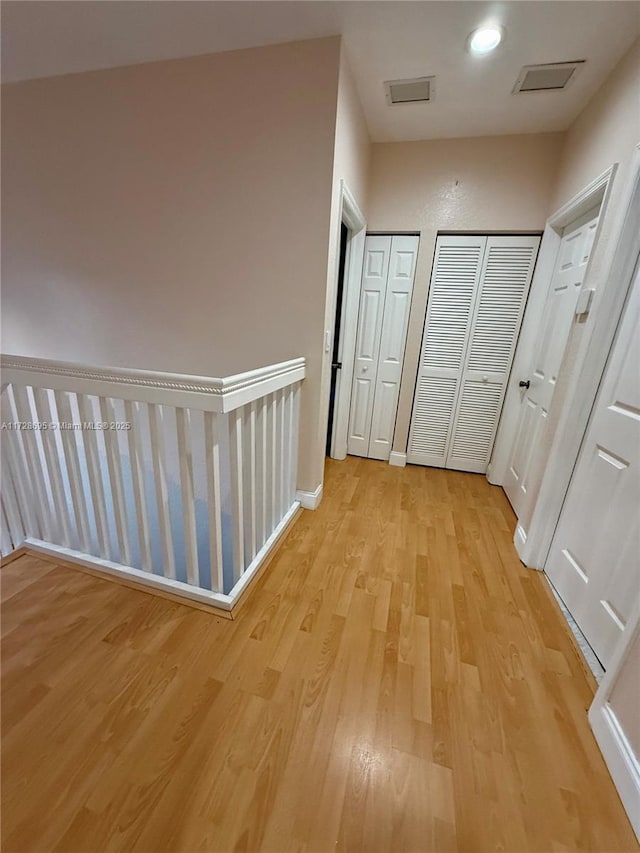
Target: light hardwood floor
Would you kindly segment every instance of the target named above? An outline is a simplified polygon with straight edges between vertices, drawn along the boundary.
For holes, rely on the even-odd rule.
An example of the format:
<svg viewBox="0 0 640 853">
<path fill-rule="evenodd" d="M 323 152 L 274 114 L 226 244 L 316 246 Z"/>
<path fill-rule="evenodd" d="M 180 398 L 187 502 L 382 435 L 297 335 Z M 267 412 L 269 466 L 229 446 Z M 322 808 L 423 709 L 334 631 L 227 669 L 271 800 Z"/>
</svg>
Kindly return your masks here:
<svg viewBox="0 0 640 853">
<path fill-rule="evenodd" d="M 514 518 L 503 494 L 481 476 L 353 459 L 328 465 L 325 498 L 318 511 L 303 513 L 235 623 L 26 555 L 2 568 L 3 624 L 3 853 L 26 853 L 253 851 L 361 852 L 468 851 L 620 853 L 639 849 L 586 721 L 593 690 L 541 575 L 522 568 L 511 545 Z"/>
</svg>

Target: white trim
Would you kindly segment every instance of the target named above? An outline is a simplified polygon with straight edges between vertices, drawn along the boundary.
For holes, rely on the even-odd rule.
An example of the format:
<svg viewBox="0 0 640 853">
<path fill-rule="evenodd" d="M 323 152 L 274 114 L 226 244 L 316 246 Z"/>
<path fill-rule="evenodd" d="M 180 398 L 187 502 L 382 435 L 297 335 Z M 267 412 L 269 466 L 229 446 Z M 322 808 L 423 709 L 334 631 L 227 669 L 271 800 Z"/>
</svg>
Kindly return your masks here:
<svg viewBox="0 0 640 853">
<path fill-rule="evenodd" d="M 313 491 L 298 490 L 296 493 L 296 499 L 304 509 L 315 510 L 319 505 L 322 499 L 323 491 L 323 485 L 322 483 Z"/>
<path fill-rule="evenodd" d="M 520 556 L 526 566 L 543 567 L 546 561 L 584 435 L 629 290 L 640 251 L 640 145 L 637 145 L 631 164 L 626 193 L 619 203 L 620 221 L 616 225 L 605 262 L 599 266 L 604 270 L 599 287 L 595 288 L 593 319 L 582 343 L 574 376 L 557 423 L 536 502 L 527 532 L 527 543 Z M 605 191 L 600 214 L 602 221 L 612 186 L 610 182 Z M 588 267 L 583 287 L 594 287 Z"/>
<path fill-rule="evenodd" d="M 336 387 L 333 426 L 333 434 L 331 442 L 331 458 L 346 459 L 348 427 L 356 338 L 356 332 L 362 271 L 366 233 L 366 221 L 346 183 L 341 179 L 340 184 L 341 198 L 339 224 L 344 223 L 349 230 L 348 254 L 345 262 L 341 332 L 342 339 L 339 352 L 342 368 L 339 372 Z M 335 305 L 333 315 L 335 321 Z"/>
<path fill-rule="evenodd" d="M 629 620 L 616 648 L 611 664 L 597 692 L 588 714 L 589 721 L 618 793 L 638 839 L 640 842 L 640 756 L 635 755 L 631 746 L 609 701 L 628 654 L 640 635 L 640 605 L 636 604 L 633 615 Z"/>
<path fill-rule="evenodd" d="M 398 452 L 392 451 L 389 458 L 389 465 L 396 467 L 405 467 L 407 463 L 407 454 L 402 452 Z"/>
<path fill-rule="evenodd" d="M 305 375 L 305 358 L 299 358 L 222 378 L 214 378 L 126 368 L 98 367 L 91 365 L 2 354 L 0 360 L 4 383 L 18 382 L 25 385 L 63 391 L 71 391 L 140 402 L 162 403 L 179 407 L 191 407 L 210 412 L 227 413 L 245 404 L 303 379 Z"/>
<path fill-rule="evenodd" d="M 226 611 L 231 612 L 238 606 L 241 598 L 258 573 L 261 566 L 300 507 L 300 503 L 296 499 L 228 595 L 201 589 L 179 581 L 120 564 L 88 554 L 32 538 L 25 539 L 23 547 L 36 552 L 89 568 L 94 568 L 103 573 L 112 575 L 157 590 L 171 593 L 177 596 Z"/>
<path fill-rule="evenodd" d="M 527 534 L 523 527 L 519 524 L 517 524 L 514 536 L 514 543 L 515 541 L 516 550 L 519 554 L 521 550 L 525 546 L 527 538 Z"/>
<path fill-rule="evenodd" d="M 487 478 L 492 484 L 502 486 L 507 476 L 509 461 L 519 422 L 523 396 L 518 384 L 521 379 L 526 379 L 530 369 L 543 319 L 547 295 L 561 241 L 562 231 L 567 225 L 599 203 L 601 204 L 600 217 L 594 245 L 595 250 L 611 188 L 611 182 L 617 170 L 617 164 L 613 164 L 555 212 L 547 219 L 524 317 L 520 336 L 514 358 L 490 464 L 487 470 Z M 590 287 L 589 264 L 582 287 Z"/>
</svg>

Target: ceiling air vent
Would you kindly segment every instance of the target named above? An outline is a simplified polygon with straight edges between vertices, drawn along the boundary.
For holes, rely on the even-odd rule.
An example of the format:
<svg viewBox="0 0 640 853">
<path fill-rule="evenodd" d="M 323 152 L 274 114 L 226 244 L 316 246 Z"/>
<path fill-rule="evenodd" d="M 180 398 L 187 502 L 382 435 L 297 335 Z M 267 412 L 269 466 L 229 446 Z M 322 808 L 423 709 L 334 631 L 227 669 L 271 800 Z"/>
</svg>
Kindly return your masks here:
<svg viewBox="0 0 640 853">
<path fill-rule="evenodd" d="M 532 65 L 523 67 L 513 89 L 513 93 L 561 90 L 567 87 L 575 78 L 579 70 L 584 64 L 586 60 Z"/>
<path fill-rule="evenodd" d="M 387 103 L 391 105 L 409 103 L 426 102 L 433 101 L 435 94 L 435 77 L 427 77 L 389 81 L 384 82 Z"/>
</svg>

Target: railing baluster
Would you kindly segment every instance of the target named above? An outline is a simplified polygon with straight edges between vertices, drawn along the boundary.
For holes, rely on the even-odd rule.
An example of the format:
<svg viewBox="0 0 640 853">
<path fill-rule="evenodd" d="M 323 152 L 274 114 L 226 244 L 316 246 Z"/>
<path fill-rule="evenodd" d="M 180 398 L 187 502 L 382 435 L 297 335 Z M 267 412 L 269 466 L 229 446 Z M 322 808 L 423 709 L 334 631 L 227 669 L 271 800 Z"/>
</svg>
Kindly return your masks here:
<svg viewBox="0 0 640 853">
<path fill-rule="evenodd" d="M 243 455 L 242 409 L 237 409 L 229 414 L 230 428 L 230 462 L 232 505 L 232 513 L 234 556 L 233 573 L 234 583 L 241 578 L 245 568 L 244 541 L 244 510 L 243 487 L 243 475 L 242 471 Z"/>
<path fill-rule="evenodd" d="M 72 522 L 63 481 L 58 448 L 55 441 L 55 431 L 50 428 L 45 430 L 41 434 L 54 501 L 54 514 L 60 518 L 61 522 L 63 544 L 69 547 L 73 547 Z M 34 403 L 38 421 L 50 424 L 55 423 L 47 391 L 41 388 L 34 388 Z"/>
<path fill-rule="evenodd" d="M 285 464 L 283 482 L 284 504 L 284 512 L 288 511 L 292 503 L 292 499 L 290 487 L 291 475 L 291 468 L 293 464 L 292 455 L 292 414 L 293 410 L 292 393 L 291 388 L 287 387 L 284 391 L 285 402 L 284 413 L 284 425 L 283 429 L 284 435 L 285 459 Z"/>
<path fill-rule="evenodd" d="M 60 429 L 63 451 L 70 488 L 79 541 L 81 550 L 91 553 L 91 539 L 85 495 L 81 475 L 79 458 L 72 413 L 69 396 L 70 392 L 55 391 L 54 396 L 59 424 L 65 424 L 69 427 Z"/>
<path fill-rule="evenodd" d="M 257 517 L 256 494 L 256 409 L 255 400 L 245 407 L 246 415 L 246 435 L 247 445 L 245 451 L 246 472 L 245 483 L 246 493 L 245 497 L 246 513 L 248 517 L 246 521 L 246 535 L 245 549 L 247 553 L 246 561 L 249 565 L 257 553 Z"/>
<path fill-rule="evenodd" d="M 107 462 L 115 520 L 116 530 L 120 553 L 120 562 L 128 566 L 131 564 L 131 553 L 129 543 L 127 512 L 125 501 L 121 463 L 117 431 L 109 428 L 110 424 L 115 423 L 116 418 L 112 400 L 108 398 L 98 397 L 102 421 L 106 426 L 102 431 L 105 443 Z"/>
<path fill-rule="evenodd" d="M 278 505 L 280 520 L 284 515 L 286 511 L 286 497 L 285 474 L 286 466 L 285 419 L 285 392 L 283 388 L 278 391 L 278 414 L 279 440 L 280 444 L 279 449 L 278 493 Z"/>
<path fill-rule="evenodd" d="M 275 392 L 270 395 L 269 405 L 271 428 L 271 460 L 270 473 L 271 477 L 270 488 L 270 506 L 271 510 L 269 520 L 269 525 L 268 536 L 274 530 L 278 522 L 277 483 L 278 461 L 278 443 L 277 420 L 277 400 Z"/>
<path fill-rule="evenodd" d="M 292 462 L 290 476 L 290 485 L 291 503 L 295 500 L 297 489 L 298 447 L 299 439 L 299 413 L 300 402 L 299 393 L 300 383 L 298 382 L 291 387 L 292 405 L 292 414 L 291 418 L 292 428 L 291 456 Z"/>
<path fill-rule="evenodd" d="M 178 448 L 185 544 L 186 569 L 188 582 L 194 585 L 199 586 L 199 572 L 195 510 L 195 501 L 193 473 L 190 418 L 188 409 L 176 408 L 176 415 Z"/>
<path fill-rule="evenodd" d="M 1 487 L 9 533 L 13 544 L 16 545 L 22 542 L 26 536 L 26 531 L 21 516 L 19 507 L 20 503 L 20 499 L 15 488 L 13 466 L 9 453 L 5 458 L 3 453 L 3 462 L 1 470 L 1 474 L 2 486 Z M 8 444 L 13 437 L 6 435 L 5 441 L 7 442 L 2 450 L 8 450 Z"/>
<path fill-rule="evenodd" d="M 160 406 L 156 404 L 148 404 L 152 457 L 160 531 L 161 536 L 164 576 L 172 579 L 176 577 L 175 557 L 174 555 L 169 502 L 165 470 L 163 419 Z"/>
<path fill-rule="evenodd" d="M 144 460 L 139 412 L 139 404 L 126 399 L 124 403 L 126 419 L 130 426 L 127 432 L 129 454 L 133 492 L 136 510 L 137 523 L 141 560 L 141 568 L 148 572 L 152 572 L 151 541 L 150 537 L 145 483 Z"/>
<path fill-rule="evenodd" d="M 268 412 L 265 397 L 258 400 L 258 468 L 260 495 L 261 501 L 259 519 L 259 540 L 261 547 L 268 537 L 268 523 L 269 516 L 268 505 Z"/>
<path fill-rule="evenodd" d="M 83 439 L 88 472 L 88 476 L 100 555 L 109 561 L 112 557 L 112 550 L 109 529 L 103 478 L 96 432 L 88 426 L 96 422 L 96 417 L 89 397 L 83 394 L 78 394 L 78 403 L 81 420 L 87 427 L 83 434 Z"/>
<path fill-rule="evenodd" d="M 36 439 L 33 429 L 26 428 L 19 430 L 21 440 L 23 445 L 25 460 L 34 501 L 35 512 L 39 519 L 39 525 L 44 538 L 51 542 L 52 536 L 52 512 L 50 507 Z M 36 419 L 32 411 L 25 386 L 16 385 L 13 389 L 16 416 L 16 420 L 22 424 L 32 424 Z"/>
<path fill-rule="evenodd" d="M 14 546 L 10 532 L 5 510 L 4 499 L 0 499 L 0 551 L 3 556 L 9 554 L 14 550 Z"/>
<path fill-rule="evenodd" d="M 22 436 L 12 429 L 7 429 L 3 434 L 3 469 L 6 464 L 11 472 L 11 476 L 22 512 L 26 536 L 31 537 L 41 538 L 41 529 L 36 507 L 36 497 L 30 481 L 22 440 Z M 8 387 L 2 395 L 2 418 L 4 422 L 9 423 L 17 419 L 15 412 L 15 399 L 13 408 L 11 402 L 12 387 Z"/>
<path fill-rule="evenodd" d="M 210 548 L 210 566 L 212 589 L 217 592 L 224 592 L 221 515 L 222 511 L 220 487 L 221 482 L 220 461 L 220 450 L 218 430 L 218 415 L 208 412 L 204 412 L 204 431 L 207 471 L 209 536 Z"/>
</svg>

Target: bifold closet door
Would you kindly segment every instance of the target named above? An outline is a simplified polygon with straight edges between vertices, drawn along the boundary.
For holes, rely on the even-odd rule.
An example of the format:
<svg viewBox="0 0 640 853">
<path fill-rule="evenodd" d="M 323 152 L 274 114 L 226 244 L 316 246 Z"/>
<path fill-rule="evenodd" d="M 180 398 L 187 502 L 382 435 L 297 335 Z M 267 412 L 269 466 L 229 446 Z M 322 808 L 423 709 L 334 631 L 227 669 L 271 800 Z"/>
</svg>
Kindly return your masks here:
<svg viewBox="0 0 640 853">
<path fill-rule="evenodd" d="M 484 473 L 489 462 L 508 378 L 540 241 L 539 237 L 452 237 L 438 238 L 412 416 L 407 459 L 413 463 Z"/>
<path fill-rule="evenodd" d="M 384 460 L 388 459 L 391 451 L 396 415 L 419 238 L 415 236 L 368 236 L 366 240 L 352 391 L 348 441 L 348 454 Z"/>
</svg>

